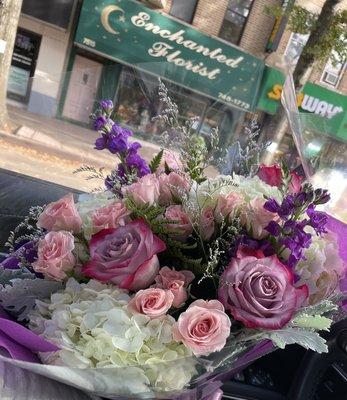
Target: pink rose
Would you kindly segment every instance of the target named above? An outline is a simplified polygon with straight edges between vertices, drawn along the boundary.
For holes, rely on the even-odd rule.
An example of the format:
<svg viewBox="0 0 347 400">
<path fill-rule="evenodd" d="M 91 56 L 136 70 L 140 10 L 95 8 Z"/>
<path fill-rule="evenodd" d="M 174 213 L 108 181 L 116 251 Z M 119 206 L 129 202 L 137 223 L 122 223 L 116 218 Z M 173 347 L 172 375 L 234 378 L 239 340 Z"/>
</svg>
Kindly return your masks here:
<svg viewBox="0 0 347 400">
<path fill-rule="evenodd" d="M 258 173 L 259 178 L 266 183 L 271 186 L 281 187 L 282 182 L 283 178 L 282 173 L 280 166 L 276 164 L 271 166 L 266 166 L 263 164 L 261 164 Z M 301 188 L 301 178 L 295 172 L 291 172 L 291 181 L 288 188 L 289 192 L 293 194 L 300 192 Z"/>
<path fill-rule="evenodd" d="M 116 228 L 119 226 L 124 226 L 130 220 L 129 218 L 130 212 L 126 208 L 121 202 L 117 202 L 98 209 L 93 212 L 91 216 L 93 228 L 93 231 L 96 233 L 103 229 L 110 228 Z"/>
<path fill-rule="evenodd" d="M 154 281 L 159 269 L 159 262 L 156 254 L 166 249 L 165 243 L 152 233 L 148 226 L 142 220 L 136 220 L 126 225 L 109 229 L 105 229 L 92 236 L 89 246 L 91 260 L 84 265 L 82 272 L 87 276 L 96 279 L 102 282 L 112 282 L 123 288 L 131 290 L 136 290 L 146 288 Z"/>
<path fill-rule="evenodd" d="M 199 229 L 202 239 L 206 241 L 210 240 L 214 232 L 215 228 L 214 212 L 213 208 L 208 206 L 204 208 L 200 216 L 199 225 Z"/>
<path fill-rule="evenodd" d="M 243 200 L 239 193 L 232 192 L 227 195 L 220 196 L 217 201 L 216 207 L 214 212 L 215 216 L 215 220 L 220 224 L 226 218 L 230 223 L 230 220 L 238 211 L 243 203 Z"/>
<path fill-rule="evenodd" d="M 182 305 L 186 301 L 188 297 L 187 290 L 188 285 L 192 282 L 195 277 L 191 271 L 185 270 L 180 271 L 176 271 L 167 267 L 164 267 L 159 270 L 159 275 L 155 278 L 156 282 L 155 287 L 165 289 L 171 291 L 174 297 L 172 304 L 173 307 L 178 307 Z"/>
<path fill-rule="evenodd" d="M 278 218 L 277 214 L 271 212 L 265 209 L 264 206 L 266 200 L 257 196 L 256 198 L 252 199 L 246 207 L 242 209 L 240 217 L 241 217 L 241 221 L 247 228 L 253 238 L 258 239 L 262 239 L 270 234 L 264 229 L 268 226 L 270 221 L 277 220 Z"/>
<path fill-rule="evenodd" d="M 82 222 L 81 218 L 78 213 L 74 203 L 73 194 L 68 194 L 56 202 L 51 203 L 46 206 L 44 210 L 40 215 L 38 219 L 37 226 L 41 228 L 45 229 L 49 231 L 56 231 L 63 230 L 70 231 L 74 233 L 80 233 L 82 226 Z"/>
<path fill-rule="evenodd" d="M 166 225 L 168 229 L 170 229 L 172 233 L 177 240 L 184 241 L 191 235 L 193 231 L 193 227 L 189 217 L 187 213 L 186 214 L 181 205 L 173 205 L 166 208 L 165 217 L 169 220 L 178 222 L 176 223 Z"/>
<path fill-rule="evenodd" d="M 169 168 L 169 169 L 174 171 L 179 170 L 183 170 L 183 164 L 178 153 L 169 150 L 165 150 L 159 167 L 157 173 L 161 173 L 165 171 L 165 163 Z"/>
<path fill-rule="evenodd" d="M 134 200 L 136 204 L 142 205 L 146 204 L 153 205 L 157 203 L 159 198 L 160 191 L 159 190 L 159 181 L 155 174 L 148 174 L 139 179 L 138 181 L 129 186 L 124 189 L 124 193 L 127 197 L 131 197 Z"/>
<path fill-rule="evenodd" d="M 64 280 L 67 277 L 66 272 L 70 271 L 74 268 L 76 261 L 72 251 L 74 248 L 74 237 L 70 232 L 64 231 L 60 231 L 58 232 L 50 232 L 46 234 L 44 238 L 39 241 L 38 250 L 38 259 L 32 265 L 36 272 L 42 273 L 48 277 L 58 281 Z"/>
<path fill-rule="evenodd" d="M 302 179 L 301 178 L 296 172 L 291 172 L 291 180 L 289 184 L 288 189 L 291 194 L 295 194 L 300 192 L 301 190 L 302 185 L 301 184 Z"/>
<path fill-rule="evenodd" d="M 151 318 L 161 317 L 166 314 L 173 304 L 174 296 L 170 291 L 165 290 L 158 288 L 148 288 L 150 289 L 141 290 L 134 295 L 133 299 L 129 303 L 129 308 L 133 311 L 139 313 L 144 314 Z"/>
<path fill-rule="evenodd" d="M 189 192 L 191 185 L 191 181 L 189 175 L 183 172 L 172 172 L 167 175 L 162 173 L 159 177 L 160 187 L 160 192 L 159 203 L 164 205 L 170 204 L 175 198 L 180 200 L 183 194 Z"/>
<path fill-rule="evenodd" d="M 206 301 L 202 300 L 197 300 L 191 304 L 185 312 L 180 315 L 177 322 L 173 327 L 173 336 L 175 340 L 183 342 L 185 346 L 192 350 L 193 353 L 198 356 L 203 355 L 207 355 L 213 352 L 221 350 L 226 345 L 226 340 L 229 336 L 231 323 L 229 317 L 225 314 L 223 305 L 219 301 L 215 300 Z"/>
<path fill-rule="evenodd" d="M 280 329 L 290 321 L 294 313 L 304 302 L 308 295 L 308 289 L 306 285 L 296 288 L 294 286 L 294 278 L 293 273 L 278 260 L 277 256 L 258 258 L 255 255 L 242 257 L 242 253 L 238 252 L 237 257 L 232 260 L 227 268 L 221 276 L 220 285 L 218 293 L 219 300 L 224 304 L 225 308 L 231 312 L 235 320 L 243 322 L 246 327 L 253 328 Z"/>
</svg>

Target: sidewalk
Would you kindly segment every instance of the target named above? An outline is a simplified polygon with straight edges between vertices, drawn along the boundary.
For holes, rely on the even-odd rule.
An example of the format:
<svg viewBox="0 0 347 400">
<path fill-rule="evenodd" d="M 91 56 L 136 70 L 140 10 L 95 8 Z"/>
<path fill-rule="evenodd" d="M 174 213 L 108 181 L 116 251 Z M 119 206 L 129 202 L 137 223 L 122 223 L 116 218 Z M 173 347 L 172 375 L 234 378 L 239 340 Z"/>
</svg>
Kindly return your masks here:
<svg viewBox="0 0 347 400">
<path fill-rule="evenodd" d="M 0 138 L 9 143 L 18 144 L 26 146 L 42 152 L 51 154 L 56 157 L 98 167 L 104 166 L 108 169 L 114 168 L 115 164 L 115 157 L 106 151 L 98 151 L 94 149 L 94 142 L 99 135 L 95 131 L 60 120 L 30 113 L 25 110 L 9 105 L 8 107 L 10 118 L 14 125 L 19 126 L 15 134 L 7 134 L 0 131 Z M 144 158 L 149 161 L 155 153 L 159 151 L 159 146 L 134 137 L 136 141 L 140 142 L 142 146 L 141 153 Z"/>
</svg>

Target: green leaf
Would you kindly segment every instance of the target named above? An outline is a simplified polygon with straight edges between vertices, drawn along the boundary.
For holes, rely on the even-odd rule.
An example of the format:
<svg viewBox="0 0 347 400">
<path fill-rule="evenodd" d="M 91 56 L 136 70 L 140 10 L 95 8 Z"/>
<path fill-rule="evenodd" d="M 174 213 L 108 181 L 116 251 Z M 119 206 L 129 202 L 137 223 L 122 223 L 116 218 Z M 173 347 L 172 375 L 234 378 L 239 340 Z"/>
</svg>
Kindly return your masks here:
<svg viewBox="0 0 347 400">
<path fill-rule="evenodd" d="M 307 349 L 310 349 L 319 353 L 323 353 L 328 352 L 328 348 L 325 340 L 316 332 L 309 330 L 299 328 L 291 327 L 287 327 L 287 328 L 280 330 L 264 333 L 265 336 L 268 335 L 268 338 L 277 346 L 282 349 L 284 349 L 286 345 L 293 344 L 297 344 Z"/>
<path fill-rule="evenodd" d="M 293 319 L 291 323 L 292 326 L 317 330 L 324 330 L 328 331 L 330 327 L 333 322 L 332 320 L 326 317 L 318 315 L 313 316 L 311 315 L 303 315 Z"/>
<path fill-rule="evenodd" d="M 164 153 L 164 149 L 161 149 L 161 151 L 155 155 L 151 161 L 150 160 L 149 167 L 152 173 L 155 173 L 157 170 L 160 164 Z"/>
<path fill-rule="evenodd" d="M 330 300 L 325 300 L 317 304 L 303 308 L 296 314 L 296 318 L 301 316 L 310 315 L 316 316 L 317 315 L 322 315 L 328 313 L 329 313 L 338 309 L 338 306 L 333 302 Z"/>
</svg>

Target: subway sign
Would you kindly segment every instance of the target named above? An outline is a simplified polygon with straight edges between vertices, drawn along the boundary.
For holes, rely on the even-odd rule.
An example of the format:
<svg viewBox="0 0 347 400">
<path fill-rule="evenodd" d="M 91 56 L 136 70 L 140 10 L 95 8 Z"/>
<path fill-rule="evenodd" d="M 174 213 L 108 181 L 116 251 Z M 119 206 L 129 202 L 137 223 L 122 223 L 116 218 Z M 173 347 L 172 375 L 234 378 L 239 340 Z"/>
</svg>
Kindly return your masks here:
<svg viewBox="0 0 347 400">
<path fill-rule="evenodd" d="M 264 69 L 264 62 L 219 39 L 204 34 L 190 26 L 154 11 L 137 2 L 130 0 L 84 0 L 74 42 L 79 46 L 118 62 L 166 79 L 179 85 L 243 110 L 251 111 L 255 109 L 257 97 Z"/>
<path fill-rule="evenodd" d="M 298 108 L 304 111 L 316 114 L 326 118 L 331 119 L 340 113 L 344 112 L 342 105 L 338 105 L 337 102 L 331 103 L 322 98 L 322 94 L 317 93 L 316 95 L 312 95 L 305 93 L 305 87 L 302 92 L 297 93 L 297 104 Z M 276 84 L 268 94 L 268 98 L 275 100 L 280 100 L 283 87 L 281 84 Z"/>
</svg>

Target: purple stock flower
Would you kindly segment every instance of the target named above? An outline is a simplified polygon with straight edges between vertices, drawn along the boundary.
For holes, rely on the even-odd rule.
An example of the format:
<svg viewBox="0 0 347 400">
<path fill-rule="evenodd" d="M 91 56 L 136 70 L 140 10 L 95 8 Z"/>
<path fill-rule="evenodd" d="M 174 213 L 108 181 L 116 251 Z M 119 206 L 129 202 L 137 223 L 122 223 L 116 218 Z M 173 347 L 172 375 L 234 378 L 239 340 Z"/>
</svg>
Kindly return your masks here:
<svg viewBox="0 0 347 400">
<path fill-rule="evenodd" d="M 103 133 L 101 137 L 97 139 L 96 138 L 95 145 L 95 149 L 99 150 L 103 150 L 107 148 L 108 140 L 108 134 Z"/>
<path fill-rule="evenodd" d="M 280 206 L 276 199 L 270 198 L 265 202 L 264 207 L 267 211 L 274 213 L 278 213 L 280 209 Z"/>
<path fill-rule="evenodd" d="M 98 116 L 94 121 L 94 130 L 99 131 L 104 128 L 107 123 L 108 123 L 108 119 L 105 116 L 101 115 L 102 116 Z"/>
<path fill-rule="evenodd" d="M 270 221 L 270 222 L 265 228 L 265 230 L 271 234 L 271 235 L 276 237 L 280 235 L 281 231 L 281 227 L 278 223 L 274 221 Z"/>
<path fill-rule="evenodd" d="M 294 211 L 295 210 L 294 197 L 293 195 L 288 195 L 283 201 L 281 205 L 275 199 L 271 198 L 266 201 L 264 205 L 264 208 L 268 211 L 273 212 L 271 213 L 276 213 L 283 219 L 287 219 Z"/>
<path fill-rule="evenodd" d="M 328 221 L 328 217 L 326 213 L 324 212 L 316 211 L 313 205 L 310 205 L 307 210 L 307 214 L 309 217 L 308 225 L 312 227 L 318 235 L 320 235 L 327 232 L 326 226 Z"/>
<path fill-rule="evenodd" d="M 30 264 L 37 259 L 37 248 L 34 242 L 29 241 L 23 244 L 16 250 L 12 254 L 7 257 L 0 263 L 0 267 L 6 269 L 19 269 L 21 260 L 22 259 Z"/>
<path fill-rule="evenodd" d="M 130 152 L 126 158 L 126 162 L 127 166 L 131 169 L 136 169 L 137 171 L 137 175 L 138 177 L 142 177 L 148 174 L 150 174 L 150 168 L 149 168 L 147 163 L 139 154 Z"/>
<path fill-rule="evenodd" d="M 108 99 L 109 100 L 102 100 L 100 103 L 100 107 L 106 111 L 107 112 L 111 112 L 114 107 L 113 101 Z"/>
<path fill-rule="evenodd" d="M 108 142 L 108 146 L 107 147 L 109 151 L 113 154 L 122 153 L 126 152 L 128 148 L 128 143 L 127 138 L 120 134 L 116 135 L 110 135 Z"/>
</svg>

